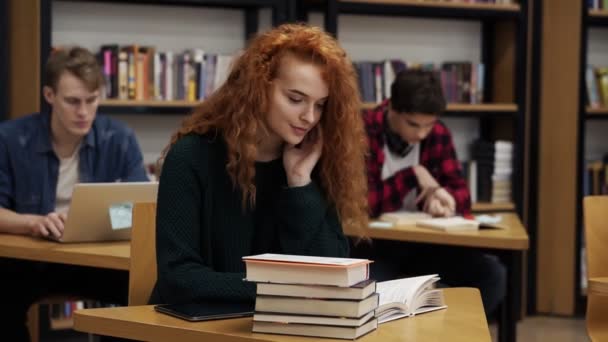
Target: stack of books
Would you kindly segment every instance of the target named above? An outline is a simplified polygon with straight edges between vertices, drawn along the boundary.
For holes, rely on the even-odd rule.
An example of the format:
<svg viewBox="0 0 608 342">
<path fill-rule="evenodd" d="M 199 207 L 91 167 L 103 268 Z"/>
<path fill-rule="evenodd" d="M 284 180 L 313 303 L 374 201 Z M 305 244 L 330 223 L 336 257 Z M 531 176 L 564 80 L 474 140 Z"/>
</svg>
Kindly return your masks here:
<svg viewBox="0 0 608 342">
<path fill-rule="evenodd" d="M 263 254 L 244 258 L 246 265 L 246 280 L 258 283 L 253 322 L 253 332 L 349 339 L 355 339 L 376 329 L 378 323 L 374 314 L 379 302 L 379 295 L 375 292 L 376 282 L 369 279 L 369 260 L 302 256 L 273 254 Z"/>
<path fill-rule="evenodd" d="M 253 332 L 346 339 L 354 339 L 374 331 L 380 323 L 446 307 L 441 290 L 435 290 L 433 285 L 439 278 L 435 275 L 395 280 L 377 283 L 368 277 L 370 260 L 364 259 L 333 258 L 272 254 L 263 254 L 243 258 L 246 263 L 246 280 L 258 283 L 253 322 Z"/>
<path fill-rule="evenodd" d="M 473 156 L 475 160 L 475 176 L 477 177 L 476 186 L 476 194 L 472 195 L 472 200 L 476 200 L 481 202 L 502 203 L 511 202 L 512 197 L 511 190 L 512 184 L 511 180 L 513 172 L 513 157 L 514 147 L 512 142 L 506 141 L 498 141 L 494 142 L 478 140 L 473 144 Z M 476 182 L 470 178 L 469 182 Z"/>
<path fill-rule="evenodd" d="M 508 141 L 495 141 L 494 168 L 492 176 L 492 192 L 491 203 L 501 203 L 510 202 L 512 197 L 511 190 L 512 186 L 511 181 L 513 171 L 512 167 L 513 159 L 513 143 Z"/>
</svg>

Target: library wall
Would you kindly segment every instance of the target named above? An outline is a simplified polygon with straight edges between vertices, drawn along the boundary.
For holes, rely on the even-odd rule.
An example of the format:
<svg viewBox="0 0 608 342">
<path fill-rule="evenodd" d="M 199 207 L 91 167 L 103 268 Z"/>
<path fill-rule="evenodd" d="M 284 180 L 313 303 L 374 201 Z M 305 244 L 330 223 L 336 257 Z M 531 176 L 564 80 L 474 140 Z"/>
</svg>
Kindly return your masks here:
<svg viewBox="0 0 608 342">
<path fill-rule="evenodd" d="M 162 6 L 118 5 L 114 4 L 54 1 L 52 16 L 52 45 L 67 45 L 78 44 L 95 51 L 104 43 L 153 45 L 162 50 L 180 51 L 190 47 L 200 47 L 210 52 L 228 54 L 233 53 L 244 46 L 243 12 L 238 10 Z M 408 62 L 480 61 L 480 23 L 467 21 L 341 15 L 339 19 L 339 40 L 354 61 L 367 60 L 381 60 L 387 58 L 400 58 Z M 151 115 L 115 115 L 117 119 L 124 121 L 134 129 L 143 151 L 146 163 L 154 162 L 183 116 Z M 445 118 L 446 124 L 452 129 L 459 159 L 466 160 L 470 158 L 470 144 L 479 134 L 478 120 L 473 118 Z M 262 10 L 260 17 L 260 31 L 270 27 L 270 11 Z M 311 14 L 310 23 L 322 26 L 323 16 L 319 14 Z"/>
</svg>

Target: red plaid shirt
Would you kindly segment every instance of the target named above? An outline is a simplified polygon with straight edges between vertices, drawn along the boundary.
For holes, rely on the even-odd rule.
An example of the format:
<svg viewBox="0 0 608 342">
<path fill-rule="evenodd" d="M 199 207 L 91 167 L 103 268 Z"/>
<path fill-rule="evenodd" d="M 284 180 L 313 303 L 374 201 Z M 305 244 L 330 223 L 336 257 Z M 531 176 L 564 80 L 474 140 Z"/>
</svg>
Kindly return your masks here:
<svg viewBox="0 0 608 342">
<path fill-rule="evenodd" d="M 404 196 L 411 190 L 416 189 L 420 191 L 417 180 L 412 167 L 405 168 L 383 181 L 381 175 L 385 157 L 383 149 L 385 142 L 384 124 L 385 114 L 388 110 L 388 100 L 377 107 L 364 112 L 364 117 L 369 143 L 370 152 L 367 159 L 368 183 L 370 213 L 372 217 L 376 217 L 382 213 L 402 209 Z M 420 164 L 428 170 L 441 186 L 445 188 L 454 198 L 456 203 L 456 212 L 465 215 L 470 214 L 471 207 L 470 196 L 466 183 L 462 175 L 462 170 L 454 149 L 450 132 L 444 124 L 438 121 L 429 134 L 421 143 L 420 154 Z"/>
</svg>

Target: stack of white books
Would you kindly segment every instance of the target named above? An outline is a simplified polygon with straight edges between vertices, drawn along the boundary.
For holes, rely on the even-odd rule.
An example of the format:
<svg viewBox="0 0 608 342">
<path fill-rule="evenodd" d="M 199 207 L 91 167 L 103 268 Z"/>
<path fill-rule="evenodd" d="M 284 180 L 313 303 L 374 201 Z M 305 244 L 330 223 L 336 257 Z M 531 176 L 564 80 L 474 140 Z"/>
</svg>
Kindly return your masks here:
<svg viewBox="0 0 608 342">
<path fill-rule="evenodd" d="M 377 283 L 369 278 L 369 270 L 370 260 L 364 259 L 333 258 L 274 254 L 263 254 L 243 258 L 246 263 L 246 281 L 257 282 L 257 292 L 253 322 L 253 332 L 347 339 L 355 339 L 376 329 L 379 323 L 445 307 L 441 290 L 433 289 L 433 285 L 439 278 L 435 275 L 403 279 Z"/>
<path fill-rule="evenodd" d="M 494 170 L 492 176 L 492 192 L 491 203 L 501 203 L 510 202 L 512 197 L 511 190 L 512 186 L 511 181 L 513 171 L 512 167 L 513 159 L 513 143 L 508 141 L 495 141 L 494 164 Z"/>
</svg>

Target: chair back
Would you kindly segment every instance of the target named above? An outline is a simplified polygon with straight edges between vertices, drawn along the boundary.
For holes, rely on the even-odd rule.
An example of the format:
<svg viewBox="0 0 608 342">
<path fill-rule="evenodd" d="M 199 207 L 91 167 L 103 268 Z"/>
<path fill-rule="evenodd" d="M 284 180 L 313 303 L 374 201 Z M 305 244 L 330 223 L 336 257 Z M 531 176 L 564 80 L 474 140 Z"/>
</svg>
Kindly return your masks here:
<svg viewBox="0 0 608 342">
<path fill-rule="evenodd" d="M 592 341 L 608 341 L 608 293 L 601 291 L 601 287 L 591 286 L 591 284 L 598 284 L 601 280 L 597 278 L 608 278 L 608 196 L 588 196 L 584 198 L 584 215 L 585 237 L 587 272 L 588 287 L 587 298 L 587 310 L 586 319 L 587 331 Z"/>
<path fill-rule="evenodd" d="M 156 251 L 156 203 L 135 203 L 133 208 L 132 221 L 129 284 L 128 305 L 146 305 L 149 299 L 157 278 Z"/>
</svg>

